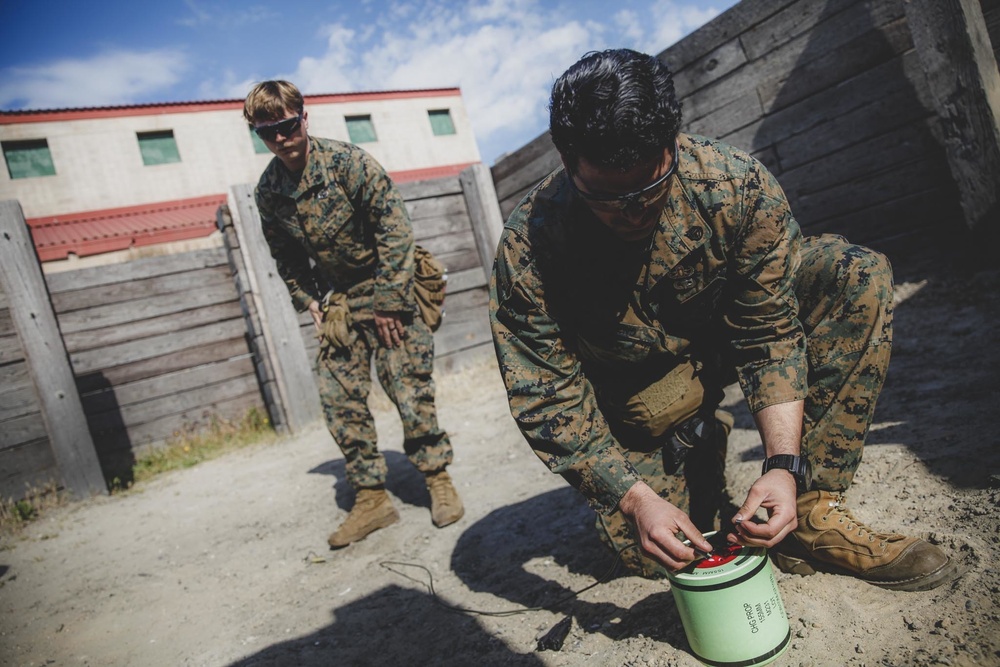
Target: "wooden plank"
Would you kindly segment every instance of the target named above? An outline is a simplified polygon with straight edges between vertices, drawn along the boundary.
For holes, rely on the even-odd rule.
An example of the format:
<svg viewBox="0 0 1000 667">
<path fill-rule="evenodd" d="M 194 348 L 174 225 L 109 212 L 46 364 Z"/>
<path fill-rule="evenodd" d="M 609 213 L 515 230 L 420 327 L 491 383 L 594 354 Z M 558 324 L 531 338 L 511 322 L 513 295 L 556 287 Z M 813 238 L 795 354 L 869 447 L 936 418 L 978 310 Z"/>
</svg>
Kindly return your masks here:
<svg viewBox="0 0 1000 667">
<path fill-rule="evenodd" d="M 11 387 L 4 386 L 0 398 L 0 424 L 7 420 L 33 413 L 38 413 L 41 408 L 33 386 L 29 384 L 25 386 Z"/>
<path fill-rule="evenodd" d="M 110 283 L 84 289 L 61 292 L 52 296 L 52 303 L 60 316 L 68 312 L 116 303 L 155 298 L 159 296 L 177 293 L 186 293 L 206 285 L 231 284 L 232 280 L 228 264 L 194 270 L 184 273 L 175 273 L 157 277 Z"/>
<path fill-rule="evenodd" d="M 461 189 L 457 176 L 446 177 L 401 183 L 395 185 L 405 202 L 421 199 L 438 197 L 460 193 Z"/>
<path fill-rule="evenodd" d="M 163 374 L 175 372 L 202 364 L 208 364 L 247 354 L 247 347 L 242 330 L 237 336 L 212 342 L 207 342 L 173 352 L 134 362 L 122 364 L 78 375 L 77 382 L 82 395 L 112 386 L 138 381 Z"/>
<path fill-rule="evenodd" d="M 868 140 L 845 146 L 819 160 L 806 163 L 781 174 L 780 183 L 790 200 L 795 200 L 800 196 L 854 181 L 864 182 L 869 175 L 884 171 L 896 165 L 915 161 L 928 156 L 943 157 L 942 151 L 928 128 L 918 123 L 912 123 L 885 133 Z"/>
<path fill-rule="evenodd" d="M 788 6 L 796 4 L 799 0 L 742 0 L 714 19 L 661 52 L 658 57 L 676 73 L 682 72 L 684 67 L 699 60 L 703 56 L 754 26 L 765 22 L 768 18 L 785 10 Z"/>
<path fill-rule="evenodd" d="M 683 98 L 725 77 L 732 72 L 744 66 L 748 61 L 747 57 L 740 39 L 733 39 L 719 46 L 707 54 L 687 65 L 674 75 L 675 92 L 679 98 Z"/>
<path fill-rule="evenodd" d="M 298 328 L 295 311 L 290 302 L 286 286 L 279 275 L 261 231 L 259 214 L 255 204 L 252 186 L 242 185 L 231 188 L 231 199 L 236 204 L 232 212 L 234 226 L 240 238 L 241 251 L 262 324 L 267 350 L 274 373 L 285 417 L 284 422 L 293 434 L 323 419 L 322 412 L 309 361 Z"/>
<path fill-rule="evenodd" d="M 524 196 L 516 194 L 527 189 L 531 189 L 551 173 L 562 166 L 561 158 L 554 146 L 550 145 L 550 150 L 539 155 L 529 162 L 525 163 L 520 171 L 516 175 L 496 183 L 496 191 L 498 199 L 502 202 L 516 195 L 518 200 Z"/>
<path fill-rule="evenodd" d="M 810 57 L 795 61 L 794 67 L 781 76 L 773 76 L 759 82 L 756 88 L 766 113 L 772 113 L 851 78 L 859 72 L 874 68 L 899 56 L 912 48 L 912 39 L 906 21 L 900 17 L 891 22 L 863 32 L 863 25 L 855 25 L 858 21 L 841 21 L 835 38 L 825 34 L 822 46 L 818 47 L 809 39 Z M 859 17 L 856 12 L 847 12 L 846 16 L 852 18 Z"/>
<path fill-rule="evenodd" d="M 31 441 L 44 439 L 48 441 L 48 433 L 43 415 L 38 411 L 3 421 L 0 425 L 0 450 L 18 446 Z"/>
<path fill-rule="evenodd" d="M 64 313 L 59 316 L 59 326 L 64 335 L 119 325 L 218 304 L 232 302 L 238 298 L 235 287 L 231 281 L 209 284 L 186 291 L 137 300 L 126 303 L 115 303 L 95 306 L 87 309 Z"/>
<path fill-rule="evenodd" d="M 786 10 L 775 14 L 746 30 L 740 37 L 749 59 L 754 60 L 790 41 L 798 36 L 818 30 L 822 23 L 840 12 L 848 11 L 867 14 L 868 10 L 862 0 L 799 0 Z M 897 0 L 880 0 L 886 2 Z"/>
<path fill-rule="evenodd" d="M 416 242 L 423 245 L 428 239 L 444 235 L 463 232 L 471 228 L 471 223 L 468 212 L 464 211 L 460 213 L 432 218 L 426 218 L 415 220 L 412 224 Z"/>
<path fill-rule="evenodd" d="M 94 446 L 89 434 L 72 372 L 70 368 L 32 240 L 20 206 L 16 201 L 2 201 L 0 205 L 0 281 L 9 300 L 10 312 L 23 347 L 30 374 L 37 391 L 46 430 L 62 477 L 69 491 L 82 497 L 107 491 Z"/>
<path fill-rule="evenodd" d="M 259 393 L 254 387 L 253 391 L 224 400 L 220 398 L 202 406 L 197 406 L 184 412 L 173 414 L 128 429 L 128 436 L 136 455 L 141 455 L 151 446 L 163 444 L 174 438 L 175 434 L 193 431 L 202 431 L 212 423 L 212 417 L 232 422 L 239 422 L 250 408 L 264 409 Z"/>
<path fill-rule="evenodd" d="M 764 109 L 770 113 L 827 88 L 890 59 L 909 48 L 910 38 L 905 22 L 900 22 L 901 10 L 897 7 L 895 12 L 887 11 L 884 4 L 877 4 L 872 13 L 851 11 L 840 13 L 823 23 L 822 29 L 801 35 L 726 76 L 689 95 L 682 95 L 685 122 L 690 123 L 748 94 L 756 93 Z M 714 131 L 707 136 L 721 136 L 724 132 Z"/>
<path fill-rule="evenodd" d="M 406 204 L 410 219 L 416 221 L 425 218 L 435 218 L 447 216 L 468 214 L 466 204 L 461 192 L 444 196 L 433 199 L 424 199 L 408 202 Z"/>
<path fill-rule="evenodd" d="M 491 272 L 504 223 L 498 204 L 497 197 L 489 170 L 481 163 L 463 170 L 459 179 L 462 187 L 483 272 L 487 279 Z"/>
<path fill-rule="evenodd" d="M 846 145 L 870 139 L 912 122 L 927 118 L 929 113 L 911 87 L 898 75 L 899 67 L 895 62 L 886 64 L 863 74 L 834 89 L 821 93 L 766 117 L 754 124 L 722 137 L 724 141 L 754 151 L 776 144 L 783 169 L 787 170 L 832 153 Z M 916 65 L 915 57 L 911 54 L 901 60 L 905 69 Z"/>
<path fill-rule="evenodd" d="M 554 150 L 548 130 L 546 130 L 520 149 L 500 157 L 491 169 L 491 175 L 499 193 L 501 187 L 501 183 L 511 177 L 517 177 L 525 165 Z"/>
<path fill-rule="evenodd" d="M 960 221 L 956 221 L 954 215 L 948 213 L 948 208 L 954 206 L 953 198 L 945 196 L 940 188 L 932 188 L 861 210 L 826 219 L 819 223 L 803 226 L 803 232 L 808 235 L 827 233 L 841 234 L 852 242 L 868 246 L 881 252 L 893 247 L 900 248 L 899 239 L 914 234 L 919 234 L 937 241 L 920 248 L 910 247 L 910 251 L 919 251 L 911 256 L 890 255 L 896 274 L 919 261 L 920 257 L 939 255 L 940 238 L 942 233 L 948 234 L 959 231 Z"/>
<path fill-rule="evenodd" d="M 16 389 L 25 386 L 32 386 L 31 381 L 26 362 L 22 359 L 15 362 L 0 364 L 0 387 L 3 390 Z"/>
<path fill-rule="evenodd" d="M 87 414 L 92 415 L 143 402 L 170 396 L 234 378 L 254 374 L 254 366 L 252 358 L 248 355 L 212 364 L 205 365 L 109 388 L 102 391 L 91 393 L 82 397 L 82 403 Z"/>
<path fill-rule="evenodd" d="M 70 357 L 73 368 L 78 376 L 121 365 L 156 357 L 181 350 L 197 347 L 219 341 L 232 339 L 243 334 L 245 328 L 241 319 L 234 319 L 193 328 L 179 332 L 174 332 L 76 353 Z"/>
<path fill-rule="evenodd" d="M 236 320 L 242 321 L 242 310 L 239 301 L 229 301 L 224 303 L 183 311 L 139 321 L 70 334 L 64 337 L 67 348 L 71 355 L 88 350 L 134 341 L 139 341 L 154 336 L 184 331 L 191 328 L 215 323 Z"/>
<path fill-rule="evenodd" d="M 925 78 L 939 122 L 940 133 L 952 175 L 958 187 L 964 217 L 969 228 L 983 234 L 984 238 L 1000 236 L 1000 76 L 978 0 L 910 0 L 906 5 L 906 12 L 921 65 L 921 72 Z"/>
<path fill-rule="evenodd" d="M 25 355 L 17 335 L 0 336 L 0 364 L 9 364 L 24 360 Z"/>
<path fill-rule="evenodd" d="M 44 438 L 24 443 L 16 447 L 0 450 L 0 497 L 4 500 L 18 500 L 24 498 L 30 490 L 42 488 L 52 482 L 58 483 L 60 476 L 48 439 Z"/>
<path fill-rule="evenodd" d="M 211 407 L 214 403 L 250 393 L 257 392 L 257 379 L 252 373 L 205 386 L 189 391 L 135 404 L 119 406 L 118 409 L 100 413 L 88 414 L 88 421 L 91 429 L 97 434 L 124 426 L 131 431 L 133 427 L 160 419 L 166 416 L 200 410 L 204 411 L 206 415 L 211 415 Z"/>
<path fill-rule="evenodd" d="M 11 335 L 15 333 L 14 325 L 9 312 L 9 308 L 3 307 L 0 310 L 0 336 Z"/>
<path fill-rule="evenodd" d="M 725 136 L 751 125 L 762 117 L 763 113 L 758 96 L 753 90 L 744 95 L 687 124 L 686 131 L 710 137 L 717 136 Z"/>
<path fill-rule="evenodd" d="M 814 192 L 800 195 L 795 202 L 795 215 L 804 225 L 820 222 L 827 218 L 844 215 L 934 188 L 947 178 L 947 172 L 941 168 L 941 163 L 930 156 L 920 160 L 895 165 L 879 173 L 870 173 L 855 180 Z"/>
<path fill-rule="evenodd" d="M 147 279 L 178 273 L 187 273 L 198 269 L 222 266 L 228 262 L 223 248 L 211 248 L 176 254 L 144 258 L 122 263 L 87 268 L 49 274 L 46 278 L 50 291 L 54 294 L 62 292 L 83 289 L 122 282 Z"/>
<path fill-rule="evenodd" d="M 447 278 L 447 295 L 451 295 L 459 293 L 466 290 L 487 287 L 488 281 L 483 271 L 474 268 L 460 271 L 449 272 Z"/>
</svg>

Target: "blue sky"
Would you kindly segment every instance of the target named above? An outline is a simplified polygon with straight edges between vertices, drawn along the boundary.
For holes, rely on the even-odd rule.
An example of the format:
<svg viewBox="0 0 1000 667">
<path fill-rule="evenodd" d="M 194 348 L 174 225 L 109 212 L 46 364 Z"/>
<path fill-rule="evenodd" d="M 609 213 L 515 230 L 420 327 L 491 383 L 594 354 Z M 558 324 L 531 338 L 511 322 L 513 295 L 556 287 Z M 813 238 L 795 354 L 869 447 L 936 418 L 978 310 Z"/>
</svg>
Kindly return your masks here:
<svg viewBox="0 0 1000 667">
<path fill-rule="evenodd" d="M 586 51 L 612 47 L 627 47 L 655 54 L 735 4 L 737 0 L 471 0 L 353 0 L 254 4 L 245 0 L 158 0 L 154 1 L 0 0 L 0 110 L 42 109 L 242 98 L 255 81 L 285 77 L 310 94 L 460 86 L 484 161 L 491 165 L 502 153 L 516 149 L 547 129 L 547 95 L 555 78 Z"/>
</svg>

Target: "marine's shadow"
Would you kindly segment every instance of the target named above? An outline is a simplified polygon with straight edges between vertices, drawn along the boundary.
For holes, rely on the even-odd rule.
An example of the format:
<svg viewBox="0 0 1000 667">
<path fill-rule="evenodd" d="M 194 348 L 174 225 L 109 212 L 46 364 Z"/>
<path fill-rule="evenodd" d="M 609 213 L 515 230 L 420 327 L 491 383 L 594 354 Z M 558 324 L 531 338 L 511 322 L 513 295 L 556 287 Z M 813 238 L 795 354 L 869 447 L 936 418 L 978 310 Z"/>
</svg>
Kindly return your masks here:
<svg viewBox="0 0 1000 667">
<path fill-rule="evenodd" d="M 299 667 L 325 667 L 329 665 L 374 666 L 390 664 L 411 665 L 437 665 L 461 667 L 472 664 L 498 664 L 533 667 L 544 663 L 534 654 L 515 652 L 500 639 L 493 636 L 473 617 L 452 612 L 438 605 L 430 595 L 416 590 L 390 585 L 350 604 L 332 609 L 333 622 L 311 634 L 272 645 L 252 655 L 232 663 L 232 667 L 251 667 L 295 665 Z"/>
<path fill-rule="evenodd" d="M 430 500 L 423 476 L 410 462 L 404 453 L 394 451 L 383 451 L 388 467 L 386 488 L 403 503 L 426 508 L 430 508 Z M 335 501 L 338 507 L 347 512 L 351 510 L 355 493 L 346 479 L 345 462 L 344 458 L 337 458 L 326 462 L 309 470 L 309 474 L 319 474 L 328 475 L 334 478 Z"/>
<path fill-rule="evenodd" d="M 623 576 L 622 569 L 611 552 L 599 541 L 594 525 L 594 515 L 574 489 L 566 487 L 498 508 L 472 525 L 461 535 L 452 554 L 451 569 L 472 591 L 489 593 L 510 601 L 513 606 L 498 611 L 541 608 L 551 612 L 572 616 L 578 627 L 587 632 L 600 632 L 614 639 L 643 635 L 682 648 L 687 646 L 675 604 L 665 582 L 661 590 L 626 608 L 615 602 L 590 602 L 587 598 L 604 597 L 590 592 L 576 593 L 593 583 Z M 578 582 L 571 585 L 559 583 L 568 579 Z"/>
</svg>

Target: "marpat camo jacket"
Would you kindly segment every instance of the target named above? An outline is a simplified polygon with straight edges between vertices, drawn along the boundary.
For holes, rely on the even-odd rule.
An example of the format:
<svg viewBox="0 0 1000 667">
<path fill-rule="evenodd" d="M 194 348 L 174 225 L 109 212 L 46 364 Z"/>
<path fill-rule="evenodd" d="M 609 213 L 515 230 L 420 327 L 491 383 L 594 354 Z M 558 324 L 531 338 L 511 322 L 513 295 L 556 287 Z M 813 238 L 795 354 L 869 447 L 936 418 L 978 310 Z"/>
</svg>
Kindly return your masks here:
<svg viewBox="0 0 1000 667">
<path fill-rule="evenodd" d="M 372 319 L 373 310 L 412 312 L 415 306 L 413 295 L 414 243 L 412 229 L 402 198 L 381 165 L 363 149 L 348 143 L 311 137 L 308 159 L 304 172 L 297 178 L 289 172 L 278 158 L 274 158 L 262 174 L 255 192 L 264 235 L 297 311 L 304 311 L 313 300 L 321 300 L 329 289 L 347 294 L 354 319 Z"/>
<path fill-rule="evenodd" d="M 745 152 L 707 138 L 680 134 L 678 164 L 658 224 L 650 238 L 637 243 L 624 243 L 598 221 L 575 194 L 562 168 L 549 176 L 528 194 L 510 216 L 502 234 L 491 282 L 490 317 L 496 351 L 513 417 L 539 458 L 581 491 L 596 510 L 609 514 L 639 477 L 622 455 L 622 446 L 612 434 L 598 399 L 605 386 L 639 384 L 672 368 L 682 356 L 701 350 L 723 355 L 734 370 L 752 411 L 807 396 L 805 342 L 792 282 L 798 264 L 801 235 L 780 186 L 764 166 Z"/>
</svg>

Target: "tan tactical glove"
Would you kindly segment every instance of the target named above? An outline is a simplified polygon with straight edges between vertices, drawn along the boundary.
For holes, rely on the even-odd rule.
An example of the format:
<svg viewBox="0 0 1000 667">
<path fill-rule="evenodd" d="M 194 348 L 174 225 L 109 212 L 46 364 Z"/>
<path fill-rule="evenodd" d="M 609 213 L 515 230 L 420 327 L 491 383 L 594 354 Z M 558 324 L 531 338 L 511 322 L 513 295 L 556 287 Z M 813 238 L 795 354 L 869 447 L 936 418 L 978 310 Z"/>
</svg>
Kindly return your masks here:
<svg viewBox="0 0 1000 667">
<path fill-rule="evenodd" d="M 326 296 L 321 307 L 323 314 L 323 320 L 321 328 L 321 349 L 324 353 L 331 349 L 335 351 L 347 347 L 354 341 L 356 334 L 351 330 L 352 320 L 346 295 L 341 293 L 331 293 Z"/>
</svg>

